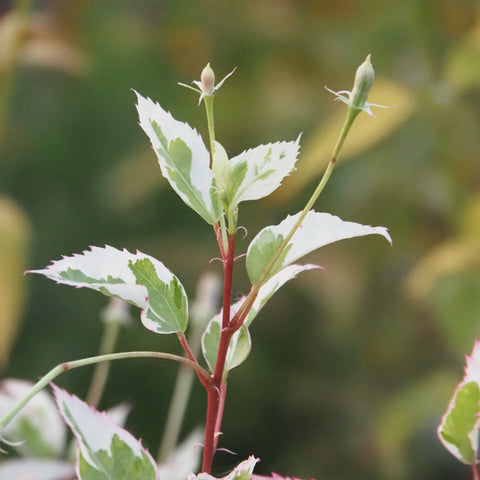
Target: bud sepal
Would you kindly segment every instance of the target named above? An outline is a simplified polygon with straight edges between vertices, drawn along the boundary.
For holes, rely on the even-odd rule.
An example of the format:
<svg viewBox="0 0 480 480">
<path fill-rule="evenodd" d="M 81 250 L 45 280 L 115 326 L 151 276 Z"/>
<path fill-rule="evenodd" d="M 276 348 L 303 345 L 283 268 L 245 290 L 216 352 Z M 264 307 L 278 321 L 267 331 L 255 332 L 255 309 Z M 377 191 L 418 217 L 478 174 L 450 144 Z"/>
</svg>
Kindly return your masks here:
<svg viewBox="0 0 480 480">
<path fill-rule="evenodd" d="M 198 88 L 193 87 L 189 85 L 178 82 L 178 85 L 180 85 L 197 92 L 200 93 L 199 105 L 204 97 L 209 96 L 213 96 L 216 92 L 223 84 L 235 71 L 237 66 L 216 85 L 214 84 L 215 80 L 215 75 L 213 70 L 210 66 L 209 62 L 202 71 L 200 80 L 194 80 L 192 83 L 196 85 Z"/>
<path fill-rule="evenodd" d="M 369 54 L 366 59 L 358 68 L 356 72 L 354 84 L 352 91 L 343 90 L 339 91 L 334 91 L 325 86 L 326 90 L 334 94 L 337 100 L 347 104 L 349 108 L 359 111 L 357 113 L 363 110 L 364 111 L 371 116 L 375 116 L 370 107 L 390 108 L 389 107 L 372 103 L 368 103 L 367 99 L 370 89 L 373 84 L 375 75 L 373 67 L 371 63 L 371 55 Z"/>
</svg>

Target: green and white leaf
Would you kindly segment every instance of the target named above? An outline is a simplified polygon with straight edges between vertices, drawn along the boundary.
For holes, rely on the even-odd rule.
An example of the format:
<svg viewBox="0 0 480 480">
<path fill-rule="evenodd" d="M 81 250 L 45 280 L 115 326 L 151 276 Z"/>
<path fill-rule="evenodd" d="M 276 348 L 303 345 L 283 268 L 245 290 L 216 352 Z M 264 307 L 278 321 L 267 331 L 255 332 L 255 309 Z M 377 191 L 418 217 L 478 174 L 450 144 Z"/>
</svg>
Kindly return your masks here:
<svg viewBox="0 0 480 480">
<path fill-rule="evenodd" d="M 147 451 L 131 434 L 114 423 L 106 413 L 100 413 L 76 397 L 53 385 L 53 389 L 59 410 L 77 439 L 79 449 L 76 469 L 79 480 L 158 480 L 158 474 L 155 462 Z"/>
<path fill-rule="evenodd" d="M 253 456 L 250 456 L 248 459 L 242 462 L 238 465 L 226 476 L 221 478 L 220 480 L 246 480 L 250 480 L 252 476 L 254 467 L 259 460 Z M 214 477 L 207 473 L 203 472 L 196 475 L 191 472 L 188 476 L 188 480 L 219 480 L 217 477 Z"/>
<path fill-rule="evenodd" d="M 140 125 L 149 138 L 157 156 L 162 174 L 185 203 L 196 212 L 208 223 L 213 225 L 218 221 L 222 213 L 217 201 L 213 175 L 210 165 L 210 155 L 199 134 L 187 124 L 176 120 L 157 103 L 153 102 L 150 98 L 145 98 L 136 92 L 137 98 L 137 110 L 139 115 Z"/>
<path fill-rule="evenodd" d="M 468 464 L 477 464 L 479 455 L 480 401 L 480 342 L 476 340 L 471 356 L 466 357 L 467 366 L 465 370 L 465 375 L 462 381 L 458 386 L 437 430 L 437 433 L 441 442 L 449 452 L 462 462 Z"/>
<path fill-rule="evenodd" d="M 323 268 L 316 265 L 310 264 L 302 265 L 295 264 L 285 267 L 274 275 L 260 287 L 258 294 L 244 322 L 244 323 L 248 328 L 259 312 L 267 302 L 285 283 L 294 278 L 300 273 L 304 271 L 319 268 Z M 238 309 L 243 301 L 243 299 L 235 304 L 236 308 Z"/>
<path fill-rule="evenodd" d="M 152 257 L 141 252 L 133 254 L 125 250 L 121 251 L 109 246 L 104 248 L 91 246 L 91 250 L 55 261 L 44 269 L 28 272 L 41 274 L 59 283 L 74 286 L 78 288 L 84 287 L 96 290 L 108 296 L 116 297 L 126 301 L 142 309 L 142 321 L 145 326 L 156 333 L 171 333 L 185 331 L 188 320 L 188 312 L 187 297 L 183 287 L 178 278 L 159 261 Z"/>
<path fill-rule="evenodd" d="M 41 458 L 13 458 L 4 460 L 0 464 L 0 480 L 62 480 L 74 478 L 75 474 L 74 465 L 65 461 Z"/>
<path fill-rule="evenodd" d="M 295 142 L 278 142 L 273 144 L 261 145 L 257 147 L 243 152 L 239 155 L 228 160 L 227 154 L 222 146 L 216 141 L 214 154 L 213 169 L 220 195 L 223 201 L 232 209 L 243 201 L 260 199 L 269 195 L 281 185 L 282 180 L 294 170 L 299 150 L 299 144 L 300 136 Z"/>
<path fill-rule="evenodd" d="M 227 353 L 224 370 L 226 372 L 243 363 L 250 353 L 251 347 L 251 338 L 247 327 L 243 325 L 232 336 Z M 214 372 L 220 343 L 223 309 L 220 313 L 213 317 L 207 326 L 202 337 L 202 350 L 206 361 L 212 373 Z M 238 302 L 231 306 L 231 317 L 232 319 L 241 304 L 241 302 Z"/>
<path fill-rule="evenodd" d="M 264 281 L 288 265 L 305 255 L 325 245 L 344 239 L 374 234 L 383 235 L 391 244 L 391 239 L 386 228 L 367 226 L 352 222 L 345 221 L 336 216 L 326 213 L 320 213 L 312 210 L 306 216 L 288 243 L 267 273 Z M 278 225 L 265 227 L 255 237 L 248 248 L 246 262 L 247 272 L 252 283 L 256 282 L 275 254 L 302 213 L 298 213 L 294 216 L 289 216 Z"/>
<path fill-rule="evenodd" d="M 15 416 L 2 433 L 11 441 L 17 443 L 15 450 L 22 456 L 31 457 L 54 458 L 60 456 L 65 448 L 67 431 L 64 423 L 56 407 L 54 400 L 46 391 L 42 390 Z M 35 384 L 19 379 L 11 378 L 3 380 L 0 384 L 0 417 L 9 411 L 30 392 Z"/>
</svg>

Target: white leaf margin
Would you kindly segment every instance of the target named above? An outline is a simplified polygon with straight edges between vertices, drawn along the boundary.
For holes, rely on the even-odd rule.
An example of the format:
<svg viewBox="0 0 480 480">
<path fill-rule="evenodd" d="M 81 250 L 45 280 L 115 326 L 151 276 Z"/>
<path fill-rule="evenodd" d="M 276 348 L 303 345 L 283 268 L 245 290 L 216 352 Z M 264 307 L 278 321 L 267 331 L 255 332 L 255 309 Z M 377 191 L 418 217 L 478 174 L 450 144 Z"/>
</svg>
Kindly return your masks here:
<svg viewBox="0 0 480 480">
<path fill-rule="evenodd" d="M 171 114 L 163 109 L 158 102 L 154 103 L 149 97 L 145 98 L 133 89 L 137 97 L 137 109 L 139 117 L 139 124 L 149 138 L 157 157 L 162 174 L 170 183 L 172 187 L 187 205 L 197 211 L 195 207 L 184 193 L 176 187 L 175 181 L 171 179 L 166 167 L 165 160 L 158 154 L 157 149 L 163 148 L 151 124 L 152 120 L 159 125 L 169 144 L 179 138 L 185 143 L 192 153 L 192 160 L 190 174 L 190 180 L 195 188 L 201 193 L 203 205 L 211 216 L 210 223 L 215 223 L 219 216 L 213 203 L 212 196 L 214 185 L 214 177 L 210 165 L 210 155 L 199 133 L 186 123 L 176 120 Z"/>
<path fill-rule="evenodd" d="M 456 405 L 457 393 L 466 385 L 471 382 L 477 383 L 480 387 L 480 340 L 475 340 L 474 346 L 471 355 L 465 355 L 466 365 L 464 369 L 464 377 L 458 385 L 445 413 L 442 417 L 441 421 L 437 429 L 437 436 L 443 445 L 451 454 L 464 463 L 469 463 L 464 460 L 463 455 L 457 446 L 447 441 L 442 434 L 444 425 L 445 425 L 447 419 Z M 468 435 L 472 449 L 478 455 L 479 450 L 480 422 L 480 416 Z"/>
<path fill-rule="evenodd" d="M 259 459 L 251 455 L 247 460 L 245 460 L 239 464 L 226 476 L 220 480 L 234 480 L 238 476 L 236 475 L 241 475 L 242 480 L 247 477 L 251 478 L 255 466 Z M 188 480 L 219 480 L 219 479 L 207 473 L 203 472 L 196 475 L 192 473 L 188 474 Z M 246 477 L 243 477 L 245 473 Z"/>
<path fill-rule="evenodd" d="M 90 454 L 89 449 L 95 452 L 102 450 L 106 451 L 111 455 L 110 447 L 114 436 L 116 435 L 130 448 L 134 455 L 141 458 L 145 455 L 156 473 L 157 480 L 159 479 L 157 466 L 147 449 L 143 448 L 140 442 L 127 431 L 115 424 L 106 412 L 100 412 L 91 407 L 74 395 L 69 394 L 69 393 L 53 384 L 51 384 L 58 407 L 65 421 L 70 427 L 78 441 L 79 447 L 83 457 L 94 469 L 98 470 L 98 466 Z M 70 416 L 76 421 L 76 425 L 72 425 Z M 88 442 L 88 448 L 84 444 Z"/>
<path fill-rule="evenodd" d="M 299 144 L 301 136 L 300 134 L 296 141 L 292 141 L 288 142 L 284 141 L 262 145 L 256 147 L 245 151 L 230 159 L 231 167 L 233 169 L 239 164 L 245 162 L 247 165 L 247 172 L 234 197 L 232 204 L 236 205 L 243 201 L 256 200 L 268 196 L 280 186 L 283 179 L 295 170 L 295 165 L 297 161 L 300 148 Z M 267 177 L 260 178 L 268 172 L 271 172 Z"/>
<path fill-rule="evenodd" d="M 296 278 L 299 273 L 314 269 L 320 269 L 324 270 L 324 267 L 318 265 L 310 264 L 301 265 L 299 264 L 294 264 L 286 267 L 279 271 L 260 287 L 259 291 L 250 311 L 245 319 L 244 324 L 248 327 L 266 303 L 282 286 L 290 280 Z M 243 300 L 235 304 L 242 302 Z"/>
<path fill-rule="evenodd" d="M 104 248 L 92 246 L 80 254 L 75 254 L 71 256 L 65 256 L 60 260 L 54 261 L 44 269 L 27 271 L 27 273 L 41 274 L 58 283 L 73 286 L 79 288 L 89 288 L 103 293 L 102 289 L 108 291 L 112 296 L 120 298 L 144 310 L 142 320 L 146 328 L 153 329 L 146 315 L 149 306 L 148 299 L 148 291 L 145 286 L 137 284 L 135 275 L 129 267 L 129 262 L 134 263 L 139 260 L 148 259 L 154 266 L 156 274 L 161 281 L 168 285 L 176 278 L 186 298 L 184 287 L 178 279 L 163 263 L 151 256 L 138 251 L 134 255 L 125 249 L 119 250 L 107 244 Z M 70 270 L 78 270 L 88 277 L 97 280 L 97 283 L 84 282 L 71 280 L 61 274 Z M 125 283 L 111 283 L 104 281 L 111 277 L 120 280 Z"/>
<path fill-rule="evenodd" d="M 311 210 L 307 214 L 302 222 L 288 243 L 290 247 L 279 269 L 281 269 L 297 260 L 307 254 L 321 247 L 335 242 L 340 240 L 374 234 L 378 234 L 386 238 L 391 245 L 392 241 L 387 228 L 383 227 L 373 227 L 353 222 L 343 220 L 339 217 L 328 213 L 318 212 Z M 302 213 L 302 211 L 294 215 L 288 215 L 280 224 L 263 228 L 254 238 L 250 244 L 247 251 L 247 267 L 248 265 L 249 256 L 257 240 L 267 231 L 272 232 L 276 239 L 280 235 L 285 238 L 290 232 Z"/>
</svg>

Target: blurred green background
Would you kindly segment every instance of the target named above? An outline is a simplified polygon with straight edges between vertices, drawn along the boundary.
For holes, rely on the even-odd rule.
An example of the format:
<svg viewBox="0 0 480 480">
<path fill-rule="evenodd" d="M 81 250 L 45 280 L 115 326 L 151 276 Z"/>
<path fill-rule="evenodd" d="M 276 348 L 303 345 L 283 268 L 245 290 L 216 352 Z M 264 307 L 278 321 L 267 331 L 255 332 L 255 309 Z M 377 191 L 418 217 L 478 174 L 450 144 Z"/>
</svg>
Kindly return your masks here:
<svg viewBox="0 0 480 480">
<path fill-rule="evenodd" d="M 321 249 L 306 260 L 326 266 L 327 271 L 305 272 L 273 298 L 252 327 L 253 349 L 248 361 L 231 374 L 221 444 L 239 455 L 218 454 L 214 472 L 221 474 L 252 453 L 262 460 L 255 471 L 319 479 L 470 479 L 470 469 L 456 461 L 438 442 L 435 430 L 463 372 L 464 358 L 480 335 L 480 4 L 473 0 L 309 0 L 133 0 L 0 2 L 0 355 L 3 377 L 15 376 L 35 380 L 59 362 L 96 354 L 102 330 L 99 314 L 107 300 L 94 292 L 61 287 L 43 278 L 23 275 L 25 269 L 43 268 L 53 259 L 104 244 L 140 250 L 159 259 L 178 275 L 192 298 L 199 275 L 206 270 L 220 273 L 213 231 L 177 198 L 160 173 L 156 159 L 138 123 L 132 89 L 157 100 L 178 119 L 191 123 L 206 137 L 206 121 L 195 94 L 176 85 L 197 79 L 208 61 L 220 79 L 235 67 L 239 68 L 216 96 L 216 136 L 232 156 L 261 143 L 294 139 L 303 131 L 299 168 L 269 200 L 244 204 L 239 217 L 249 234 L 237 244 L 241 254 L 259 229 L 301 209 L 325 165 L 346 111 L 323 87 L 351 89 L 356 68 L 370 52 L 377 77 L 369 99 L 393 107 L 370 118 L 362 114 L 349 137 L 343 158 L 315 208 L 356 222 L 387 226 L 393 239 L 392 249 L 379 237 L 351 240 Z M 157 360 L 131 360 L 114 364 L 101 409 L 126 399 L 134 406 L 127 426 L 151 451 L 156 452 L 177 367 Z M 137 310 L 134 324 L 121 334 L 118 350 L 153 349 L 179 352 L 176 339 L 153 334 L 141 327 Z M 93 370 L 87 368 L 61 376 L 56 383 L 84 397 Z M 202 422 L 206 402 L 201 387 L 195 386 L 183 433 Z M 237 297 L 249 289 L 241 259 L 233 292 Z"/>
</svg>

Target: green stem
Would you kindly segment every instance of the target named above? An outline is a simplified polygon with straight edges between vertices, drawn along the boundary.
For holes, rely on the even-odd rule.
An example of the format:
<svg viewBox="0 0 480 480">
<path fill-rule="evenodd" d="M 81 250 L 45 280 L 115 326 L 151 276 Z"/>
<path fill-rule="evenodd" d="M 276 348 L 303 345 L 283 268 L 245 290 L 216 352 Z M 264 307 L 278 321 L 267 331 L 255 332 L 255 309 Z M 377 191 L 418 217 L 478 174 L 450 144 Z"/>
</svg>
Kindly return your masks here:
<svg viewBox="0 0 480 480">
<path fill-rule="evenodd" d="M 263 270 L 256 282 L 252 286 L 250 291 L 231 323 L 237 325 L 242 323 L 248 312 L 260 288 L 268 277 L 273 266 L 286 247 L 322 192 L 330 177 L 337 162 L 341 150 L 352 125 L 360 110 L 349 107 L 346 118 L 339 136 L 333 150 L 328 164 L 317 186 L 294 225 Z"/>
<path fill-rule="evenodd" d="M 212 168 L 213 162 L 213 157 L 215 149 L 215 138 L 214 115 L 213 105 L 214 101 L 214 95 L 205 95 L 203 98 L 204 103 L 206 112 L 209 137 L 210 149 L 210 168 Z M 223 245 L 223 249 L 226 250 L 228 241 L 227 234 L 227 230 L 224 215 L 220 219 L 220 228 L 222 241 Z M 220 209 L 224 209 L 221 203 L 221 199 L 217 197 Z"/>
<path fill-rule="evenodd" d="M 198 364 L 186 358 L 177 355 L 160 352 L 148 351 L 134 351 L 130 352 L 122 352 L 92 357 L 61 363 L 52 369 L 35 384 L 27 395 L 15 404 L 10 411 L 0 418 L 0 433 L 13 418 L 32 398 L 55 378 L 61 374 L 69 370 L 94 364 L 101 362 L 107 362 L 115 360 L 131 358 L 158 358 L 174 360 L 189 366 L 193 368 L 199 376 L 203 377 L 205 380 L 210 381 L 210 374 Z"/>
<path fill-rule="evenodd" d="M 213 107 L 214 99 L 214 95 L 205 95 L 203 99 L 205 107 L 207 119 L 207 123 L 209 136 L 211 157 L 210 169 L 212 166 L 214 147 L 215 137 L 214 118 Z"/>
</svg>

